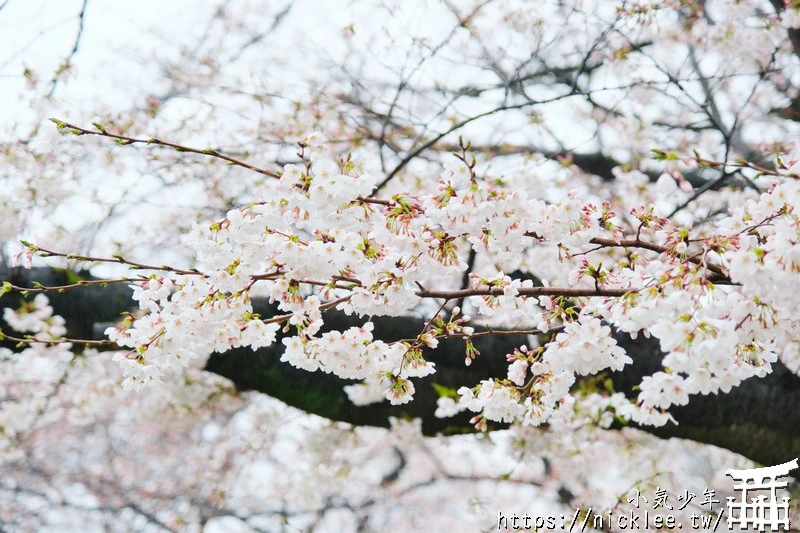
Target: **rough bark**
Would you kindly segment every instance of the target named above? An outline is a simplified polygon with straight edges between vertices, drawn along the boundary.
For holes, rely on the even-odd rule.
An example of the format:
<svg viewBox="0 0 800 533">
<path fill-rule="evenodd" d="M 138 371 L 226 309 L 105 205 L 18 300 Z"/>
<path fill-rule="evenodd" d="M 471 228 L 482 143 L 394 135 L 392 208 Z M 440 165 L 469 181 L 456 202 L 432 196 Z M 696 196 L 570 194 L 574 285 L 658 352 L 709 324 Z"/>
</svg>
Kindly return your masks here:
<svg viewBox="0 0 800 533">
<path fill-rule="evenodd" d="M 475 384 L 486 378 L 504 376 L 507 366 L 504 355 L 526 342 L 522 336 L 487 336 L 474 339 L 481 354 L 468 368 L 464 363 L 464 341 L 457 339 L 446 340 L 425 356 L 436 364 L 436 374 L 415 381 L 415 400 L 403 406 L 391 406 L 388 402 L 358 407 L 349 402 L 342 387 L 353 382 L 320 372 L 311 373 L 280 362 L 283 345 L 279 342 L 255 352 L 246 347 L 211 356 L 206 369 L 231 379 L 239 389 L 260 391 L 307 412 L 357 425 L 388 426 L 390 417 L 421 419 L 424 434 L 472 432 L 469 412 L 453 418 L 439 419 L 433 415 L 438 397 L 433 383 L 452 388 Z M 658 428 L 644 426 L 639 428 L 661 438 L 679 437 L 726 448 L 763 464 L 778 464 L 800 456 L 800 378 L 778 362 L 764 379 L 750 379 L 728 393 L 692 397 L 690 404 L 670 410 L 678 423 Z M 123 284 L 104 287 L 92 286 L 48 295 L 56 313 L 65 317 L 70 337 L 77 338 L 100 338 L 106 323 L 113 321 L 132 307 L 129 288 Z M 607 374 L 615 389 L 633 397 L 642 377 L 660 369 L 663 355 L 656 340 L 617 334 L 617 339 L 634 361 L 621 372 Z M 411 317 L 375 318 L 375 337 L 388 341 L 416 336 L 425 323 L 422 319 Z M 0 281 L 9 281 L 20 286 L 32 286 L 33 279 L 45 285 L 58 285 L 67 282 L 68 272 L 56 269 L 0 270 Z M 335 311 L 326 313 L 326 328 L 340 330 L 363 322 Z M 264 300 L 254 300 L 254 309 L 266 317 L 275 309 Z M 21 296 L 10 292 L 2 297 L 2 307 L 16 307 Z M 76 273 L 88 280 L 87 273 Z"/>
</svg>

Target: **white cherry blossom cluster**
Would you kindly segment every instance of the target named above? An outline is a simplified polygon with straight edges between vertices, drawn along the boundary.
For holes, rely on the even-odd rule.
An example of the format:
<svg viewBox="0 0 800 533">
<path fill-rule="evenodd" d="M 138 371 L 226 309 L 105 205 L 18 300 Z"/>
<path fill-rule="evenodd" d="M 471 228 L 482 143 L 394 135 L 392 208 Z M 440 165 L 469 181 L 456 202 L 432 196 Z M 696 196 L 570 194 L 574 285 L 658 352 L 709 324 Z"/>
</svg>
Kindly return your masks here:
<svg viewBox="0 0 800 533">
<path fill-rule="evenodd" d="M 49 304 L 46 294 L 38 293 L 30 303 L 24 303 L 20 309 L 4 308 L 3 313 L 3 319 L 10 327 L 19 332 L 31 333 L 35 339 L 45 341 L 61 338 L 66 334 L 65 320 L 61 316 L 53 314 L 53 308 Z M 45 344 L 35 344 L 34 347 L 45 348 Z"/>
<path fill-rule="evenodd" d="M 308 371 L 321 371 L 360 382 L 347 388 L 350 399 L 359 405 L 387 399 L 398 405 L 413 399 L 414 381 L 436 370 L 424 355 L 441 337 L 455 336 L 466 340 L 466 364 L 478 355 L 472 344 L 473 329 L 464 327 L 456 309 L 447 323 L 437 315 L 449 300 L 465 299 L 480 320 L 498 318 L 551 335 L 543 347 L 510 355 L 507 379 L 486 380 L 441 399 L 437 414 L 444 417 L 466 409 L 476 412 L 475 423 L 484 427 L 487 421 L 539 424 L 549 419 L 563 405 L 569 405 L 570 389 L 579 377 L 621 369 L 632 361 L 611 335 L 611 325 L 626 333 L 657 336 L 665 353 L 664 371 L 644 378 L 637 403 L 616 407 L 619 416 L 641 423 L 667 423 L 669 406 L 685 404 L 691 394 L 726 391 L 746 378 L 767 374 L 782 345 L 797 338 L 797 305 L 790 296 L 799 268 L 797 203 L 800 196 L 797 181 L 782 179 L 756 200 L 745 201 L 712 228 L 679 227 L 645 207 L 632 208 L 621 218 L 609 201 L 580 202 L 576 191 L 546 200 L 530 197 L 526 191 L 476 177 L 475 164 L 462 155 L 446 163 L 434 194 L 371 196 L 377 181 L 349 156 L 333 161 L 319 142 L 301 141 L 301 164 L 286 165 L 276 183 L 257 203 L 228 211 L 226 218 L 196 230 L 190 239 L 197 252 L 197 269 L 155 276 L 134 286 L 134 297 L 147 313 L 109 330 L 110 339 L 133 350 L 120 357 L 129 387 L 137 389 L 160 381 L 165 374 L 181 367 L 202 365 L 210 353 L 247 345 L 254 349 L 273 344 L 282 328 L 283 361 Z M 472 272 L 466 289 L 455 285 L 468 267 L 465 259 L 471 250 L 501 264 L 536 248 L 556 249 L 559 259 L 571 267 L 564 286 Z M 321 333 L 326 311 L 334 308 L 364 317 L 435 313 L 418 338 L 389 343 L 373 337 L 369 318 L 360 327 Z M 282 314 L 262 318 L 253 312 L 250 297 L 267 295 Z M 444 300 L 438 311 L 428 304 Z"/>
<path fill-rule="evenodd" d="M 0 404 L 0 458 L 18 452 L 14 446 L 14 440 L 42 415 L 47 405 L 47 395 L 62 379 L 74 356 L 70 351 L 72 345 L 68 343 L 47 343 L 62 338 L 66 333 L 65 322 L 62 317 L 54 314 L 47 297 L 38 293 L 32 301 L 23 303 L 19 309 L 5 308 L 3 314 L 4 321 L 17 332 L 29 335 L 31 340 L 43 341 L 28 343 L 25 349 L 15 353 L 9 349 L 0 347 L 0 390 L 3 394 L 3 400 Z"/>
</svg>

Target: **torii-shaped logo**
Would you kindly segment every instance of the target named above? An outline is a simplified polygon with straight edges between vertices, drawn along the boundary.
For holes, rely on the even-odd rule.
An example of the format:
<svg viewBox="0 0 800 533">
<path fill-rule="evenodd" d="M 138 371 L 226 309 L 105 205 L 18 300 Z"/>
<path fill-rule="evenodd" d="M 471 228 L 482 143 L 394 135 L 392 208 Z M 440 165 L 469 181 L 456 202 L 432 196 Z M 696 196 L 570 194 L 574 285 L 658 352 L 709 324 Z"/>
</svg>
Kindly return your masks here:
<svg viewBox="0 0 800 533">
<path fill-rule="evenodd" d="M 772 530 L 778 530 L 781 525 L 786 532 L 790 529 L 789 506 L 790 498 L 785 495 L 779 503 L 777 496 L 777 489 L 784 489 L 787 485 L 787 481 L 779 481 L 779 479 L 788 476 L 789 472 L 798 467 L 798 460 L 796 457 L 793 461 L 770 467 L 737 470 L 729 469 L 725 472 L 735 480 L 734 489 L 741 492 L 741 501 L 735 501 L 735 497 L 728 497 L 728 515 L 727 519 L 729 530 L 738 525 L 747 530 L 751 526 L 763 532 L 767 526 Z M 769 491 L 769 499 L 763 494 L 751 497 L 748 503 L 748 491 Z"/>
</svg>

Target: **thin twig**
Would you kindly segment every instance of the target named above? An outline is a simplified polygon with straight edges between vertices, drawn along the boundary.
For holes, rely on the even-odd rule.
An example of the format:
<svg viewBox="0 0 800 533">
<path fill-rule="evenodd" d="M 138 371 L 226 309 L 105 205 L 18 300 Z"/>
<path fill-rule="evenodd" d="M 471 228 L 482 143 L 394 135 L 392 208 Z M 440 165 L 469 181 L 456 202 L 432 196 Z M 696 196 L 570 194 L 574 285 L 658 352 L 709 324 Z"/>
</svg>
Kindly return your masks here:
<svg viewBox="0 0 800 533">
<path fill-rule="evenodd" d="M 203 273 L 194 268 L 188 270 L 171 267 L 167 265 L 158 266 L 135 262 L 124 258 L 120 255 L 116 255 L 111 258 L 96 257 L 62 253 L 46 249 L 23 241 L 23 244 L 28 247 L 31 251 L 42 257 L 62 257 L 71 260 L 75 260 L 85 262 L 112 263 L 123 264 L 135 269 L 162 271 L 185 275 L 203 275 Z"/>
<path fill-rule="evenodd" d="M 78 50 L 83 33 L 85 16 L 88 0 L 83 0 L 81 10 L 78 16 L 79 25 L 77 35 L 70 53 L 54 75 L 51 81 L 51 86 L 48 95 L 48 99 L 53 97 L 59 80 L 59 76 L 70 68 L 74 57 Z M 7 2 L 7 0 L 0 8 L 4 7 Z"/>
<path fill-rule="evenodd" d="M 208 148 L 200 149 L 165 141 L 155 138 L 137 138 L 108 132 L 101 124 L 95 123 L 97 131 L 86 129 L 58 119 L 53 118 L 49 119 L 56 124 L 59 129 L 63 129 L 78 136 L 87 135 L 104 137 L 113 139 L 122 146 L 137 144 L 153 145 L 173 149 L 177 151 L 204 155 L 225 161 L 230 165 L 244 168 L 260 174 L 275 178 L 280 178 L 280 173 L 252 165 L 243 161 L 224 154 L 215 149 Z"/>
</svg>

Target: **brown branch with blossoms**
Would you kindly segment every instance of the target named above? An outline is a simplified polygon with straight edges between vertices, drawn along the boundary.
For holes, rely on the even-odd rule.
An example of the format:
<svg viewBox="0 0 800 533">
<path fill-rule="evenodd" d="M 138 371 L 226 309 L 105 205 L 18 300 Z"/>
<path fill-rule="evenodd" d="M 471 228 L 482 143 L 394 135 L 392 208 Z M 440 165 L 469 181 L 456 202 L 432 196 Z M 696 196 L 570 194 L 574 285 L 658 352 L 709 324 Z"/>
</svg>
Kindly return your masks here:
<svg viewBox="0 0 800 533">
<path fill-rule="evenodd" d="M 200 271 L 194 268 L 188 269 L 182 269 L 165 265 L 156 266 L 129 260 L 120 255 L 115 255 L 111 257 L 98 257 L 69 253 L 64 253 L 46 249 L 26 241 L 21 241 L 26 248 L 20 255 L 25 255 L 29 257 L 35 255 L 45 258 L 50 257 L 60 257 L 69 260 L 92 263 L 112 263 L 124 265 L 136 270 L 150 270 L 168 272 L 183 275 L 203 275 Z M 123 282 L 127 280 L 123 279 L 116 282 Z M 58 290 L 58 288 L 53 288 L 53 290 Z"/>
<path fill-rule="evenodd" d="M 241 167 L 254 172 L 274 178 L 279 178 L 281 173 L 253 165 L 241 160 L 231 157 L 213 148 L 200 149 L 154 138 L 137 138 L 110 132 L 100 123 L 94 123 L 97 131 L 87 129 L 55 118 L 50 119 L 59 129 L 78 136 L 88 135 L 104 137 L 112 139 L 118 144 L 122 146 L 137 144 L 150 145 L 173 149 L 178 152 L 192 153 L 222 160 L 233 166 Z"/>
<path fill-rule="evenodd" d="M 637 238 L 633 239 L 622 239 L 618 241 L 607 238 L 594 238 L 589 242 L 597 245 L 601 248 L 611 248 L 615 247 L 626 248 L 639 248 L 657 252 L 663 254 L 671 253 L 670 247 L 663 246 Z M 722 267 L 713 264 L 709 264 L 696 257 L 687 257 L 688 261 L 703 267 L 720 277 L 719 281 L 724 281 L 731 282 L 727 274 Z"/>
<path fill-rule="evenodd" d="M 555 287 L 521 287 L 515 291 L 518 296 L 529 297 L 547 296 L 558 297 L 621 297 L 629 293 L 638 291 L 630 289 L 579 289 Z M 445 290 L 433 290 L 423 289 L 416 291 L 416 295 L 423 298 L 442 298 L 448 300 L 459 299 L 474 296 L 502 296 L 504 292 L 503 288 L 473 288 L 449 291 Z"/>
<path fill-rule="evenodd" d="M 15 343 L 21 348 L 21 345 L 32 344 L 57 345 L 62 344 L 77 344 L 89 346 L 117 346 L 116 342 L 109 340 L 77 339 L 66 337 L 62 337 L 51 339 L 40 339 L 32 335 L 28 335 L 21 337 L 10 335 L 0 330 L 0 342 L 8 341 Z"/>
<path fill-rule="evenodd" d="M 57 292 L 63 292 L 74 289 L 83 287 L 96 286 L 104 287 L 115 284 L 124 283 L 134 283 L 146 281 L 149 279 L 143 276 L 137 277 L 130 277 L 111 279 L 83 280 L 68 284 L 55 286 L 47 286 L 34 282 L 34 287 L 22 287 L 9 282 L 4 282 L 0 287 L 0 295 L 9 292 L 18 292 L 24 295 L 40 293 Z"/>
</svg>

